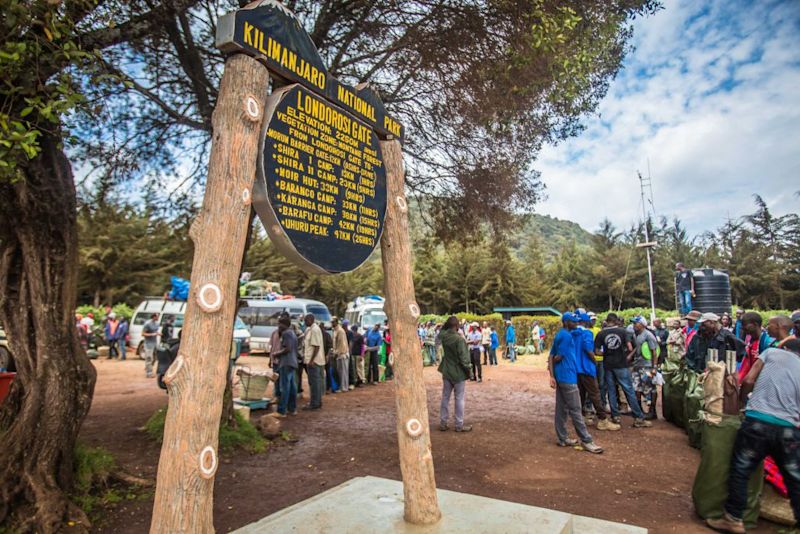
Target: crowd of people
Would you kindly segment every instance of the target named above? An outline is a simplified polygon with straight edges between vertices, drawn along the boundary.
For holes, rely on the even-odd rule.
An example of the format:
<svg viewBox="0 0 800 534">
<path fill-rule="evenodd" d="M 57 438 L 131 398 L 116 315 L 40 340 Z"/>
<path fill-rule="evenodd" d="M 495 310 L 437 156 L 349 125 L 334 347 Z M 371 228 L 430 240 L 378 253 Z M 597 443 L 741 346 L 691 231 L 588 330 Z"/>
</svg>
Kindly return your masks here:
<svg viewBox="0 0 800 534">
<path fill-rule="evenodd" d="M 108 305 L 105 309 L 105 314 L 100 320 L 100 324 L 97 323 L 93 312 L 88 312 L 85 316 L 79 313 L 75 313 L 75 325 L 78 335 L 79 342 L 85 351 L 94 350 L 100 341 L 109 347 L 108 359 L 126 360 L 126 344 L 129 328 L 128 319 L 123 316 L 117 317 L 116 313 Z"/>
<path fill-rule="evenodd" d="M 303 373 L 305 373 L 309 387 L 309 402 L 300 409 L 307 410 L 318 410 L 322 408 L 324 393 L 346 393 L 355 389 L 393 379 L 393 360 L 390 328 L 387 323 L 377 323 L 364 333 L 356 325 L 350 325 L 347 320 L 332 319 L 330 331 L 320 326 L 312 314 L 305 315 L 301 324 L 293 321 L 288 313 L 282 313 L 278 320 L 278 329 L 273 332 L 270 342 L 270 356 L 272 369 L 278 378 L 275 383 L 273 395 L 277 402 L 277 410 L 272 414 L 279 418 L 297 414 L 297 400 L 303 393 Z"/>
</svg>

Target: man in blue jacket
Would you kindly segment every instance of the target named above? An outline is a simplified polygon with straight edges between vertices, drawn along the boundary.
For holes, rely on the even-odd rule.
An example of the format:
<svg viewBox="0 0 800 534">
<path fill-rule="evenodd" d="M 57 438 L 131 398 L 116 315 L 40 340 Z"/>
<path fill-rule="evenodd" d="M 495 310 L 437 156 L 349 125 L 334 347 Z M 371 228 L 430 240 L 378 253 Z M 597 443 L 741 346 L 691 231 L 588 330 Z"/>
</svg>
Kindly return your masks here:
<svg viewBox="0 0 800 534">
<path fill-rule="evenodd" d="M 505 336 L 507 348 L 507 356 L 513 364 L 516 360 L 516 350 L 515 346 L 516 342 L 516 336 L 514 327 L 511 321 L 506 321 L 506 334 Z"/>
<path fill-rule="evenodd" d="M 594 443 L 592 438 L 587 429 L 583 418 L 579 391 L 575 343 L 571 332 L 576 328 L 578 320 L 572 313 L 568 312 L 562 315 L 562 327 L 555 336 L 548 360 L 548 368 L 550 375 L 550 387 L 556 390 L 555 428 L 558 445 L 564 447 L 577 445 L 578 441 L 568 437 L 566 424 L 568 414 L 571 419 L 584 450 L 597 454 L 602 453 L 603 449 Z"/>
<path fill-rule="evenodd" d="M 597 430 L 603 430 L 616 431 L 622 427 L 610 420 L 601 399 L 599 385 L 597 378 L 597 366 L 594 349 L 594 333 L 590 330 L 591 324 L 591 317 L 585 312 L 575 313 L 576 317 L 579 321 L 579 325 L 571 332 L 575 346 L 579 389 L 581 401 L 581 406 L 585 406 L 587 396 L 591 402 L 598 419 Z M 588 417 L 586 421 L 589 424 Z"/>
</svg>

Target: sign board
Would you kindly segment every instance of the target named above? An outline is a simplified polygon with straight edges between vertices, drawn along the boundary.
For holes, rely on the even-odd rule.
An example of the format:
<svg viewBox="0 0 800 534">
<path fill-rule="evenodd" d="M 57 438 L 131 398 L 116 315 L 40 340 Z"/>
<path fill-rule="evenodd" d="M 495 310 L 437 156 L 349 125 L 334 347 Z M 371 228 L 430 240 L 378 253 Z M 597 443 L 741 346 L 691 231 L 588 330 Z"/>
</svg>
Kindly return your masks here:
<svg viewBox="0 0 800 534">
<path fill-rule="evenodd" d="M 255 208 L 269 235 L 281 252 L 309 272 L 336 273 L 351 271 L 363 263 L 379 243 L 386 209 L 386 177 L 377 136 L 372 128 L 299 84 L 277 89 L 268 99 L 264 134 L 253 198 Z"/>
<path fill-rule="evenodd" d="M 404 131 L 402 125 L 387 113 L 378 95 L 366 85 L 355 88 L 339 81 L 329 73 L 312 40 L 293 13 L 275 0 L 262 0 L 223 16 L 218 23 L 216 45 L 223 52 L 248 54 L 262 61 L 280 83 L 269 98 L 264 121 L 263 140 L 253 198 L 255 208 L 270 237 L 281 252 L 305 270 L 315 273 L 338 273 L 350 271 L 362 264 L 379 244 L 386 210 L 386 176 L 379 139 L 396 139 L 402 142 Z"/>
<path fill-rule="evenodd" d="M 216 40 L 216 47 L 227 53 L 242 52 L 261 59 L 272 73 L 289 83 L 300 83 L 369 125 L 384 138 L 398 138 L 402 143 L 404 132 L 402 125 L 387 113 L 378 95 L 367 86 L 355 88 L 339 81 L 329 73 L 312 40 L 293 13 L 275 0 L 264 0 L 252 3 L 244 8 L 227 14 L 219 19 Z"/>
</svg>

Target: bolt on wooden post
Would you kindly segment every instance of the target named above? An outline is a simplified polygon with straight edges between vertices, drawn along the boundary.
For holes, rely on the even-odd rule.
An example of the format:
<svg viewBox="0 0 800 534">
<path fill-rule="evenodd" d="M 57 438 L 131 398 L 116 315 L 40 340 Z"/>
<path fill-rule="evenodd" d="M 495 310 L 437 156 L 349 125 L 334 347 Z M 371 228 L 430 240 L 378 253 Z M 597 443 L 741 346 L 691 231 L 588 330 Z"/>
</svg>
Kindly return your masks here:
<svg viewBox="0 0 800 534">
<path fill-rule="evenodd" d="M 179 355 L 164 377 L 170 395 L 159 465 L 151 531 L 155 533 L 213 533 L 213 484 L 218 461 L 218 435 L 233 326 L 238 296 L 237 282 L 250 221 L 252 189 L 255 178 L 262 119 L 267 97 L 269 78 L 267 69 L 254 58 L 238 54 L 227 59 L 213 118 L 213 135 L 206 187 L 202 208 L 190 231 L 195 247 L 191 279 L 191 292 L 187 306 Z"/>
</svg>

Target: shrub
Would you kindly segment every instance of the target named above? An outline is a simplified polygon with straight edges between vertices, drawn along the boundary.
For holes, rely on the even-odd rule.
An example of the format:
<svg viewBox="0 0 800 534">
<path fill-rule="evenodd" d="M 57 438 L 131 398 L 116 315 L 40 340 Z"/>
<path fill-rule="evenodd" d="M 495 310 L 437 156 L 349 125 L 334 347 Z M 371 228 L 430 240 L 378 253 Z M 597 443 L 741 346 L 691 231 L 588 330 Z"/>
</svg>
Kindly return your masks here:
<svg viewBox="0 0 800 534">
<path fill-rule="evenodd" d="M 101 322 L 105 316 L 105 310 L 101 307 L 97 308 L 90 305 L 81 305 L 76 310 L 76 312 L 84 316 L 91 312 L 92 313 L 97 325 Z M 116 314 L 118 318 L 124 317 L 130 322 L 134 310 L 131 307 L 124 303 L 118 303 L 112 307 L 112 311 Z"/>
<path fill-rule="evenodd" d="M 235 411 L 234 416 L 236 420 L 235 428 L 224 425 L 220 425 L 219 438 L 219 448 L 221 452 L 228 453 L 238 449 L 242 449 L 252 453 L 261 453 L 265 451 L 268 444 L 267 440 L 262 437 L 258 430 L 249 420 L 244 418 L 239 411 Z M 163 437 L 166 415 L 166 408 L 161 408 L 154 413 L 144 425 L 144 430 L 151 438 L 160 443 L 163 441 Z"/>
</svg>

